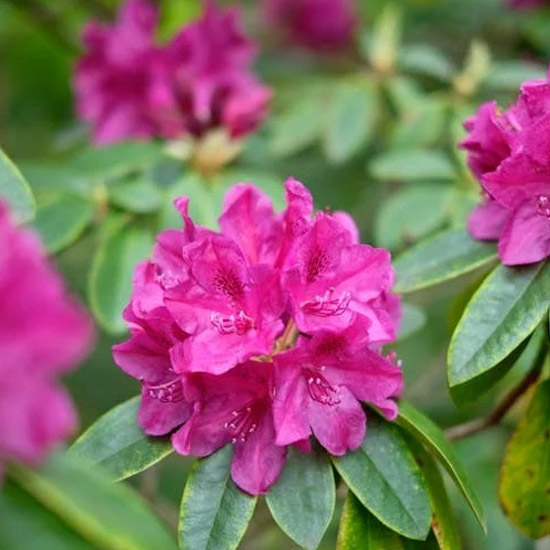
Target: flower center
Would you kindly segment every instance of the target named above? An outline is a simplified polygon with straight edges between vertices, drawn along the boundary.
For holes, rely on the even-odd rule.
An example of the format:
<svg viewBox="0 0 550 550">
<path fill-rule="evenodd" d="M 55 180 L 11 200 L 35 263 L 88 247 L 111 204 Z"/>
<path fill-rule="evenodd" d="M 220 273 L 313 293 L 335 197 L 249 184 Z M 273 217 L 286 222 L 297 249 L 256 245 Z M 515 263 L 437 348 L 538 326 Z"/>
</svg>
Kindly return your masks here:
<svg viewBox="0 0 550 550">
<path fill-rule="evenodd" d="M 306 278 L 308 283 L 314 282 L 323 272 L 327 267 L 329 263 L 329 259 L 327 255 L 321 250 L 319 246 L 315 246 L 307 262 L 306 271 Z"/>
<path fill-rule="evenodd" d="M 333 297 L 334 288 L 330 288 L 322 295 L 318 295 L 300 305 L 304 312 L 323 317 L 326 317 L 343 314 L 349 304 L 351 296 L 349 292 L 345 291 L 338 297 Z"/>
<path fill-rule="evenodd" d="M 229 431 L 232 437 L 231 442 L 234 444 L 238 442 L 245 443 L 252 433 L 256 432 L 262 413 L 261 403 L 255 402 L 250 402 L 242 408 L 231 411 L 231 419 L 224 424 L 224 428 Z"/>
<path fill-rule="evenodd" d="M 540 195 L 537 199 L 537 211 L 538 215 L 550 219 L 550 197 L 547 195 Z"/>
<path fill-rule="evenodd" d="M 220 269 L 214 278 L 213 283 L 214 286 L 219 293 L 226 296 L 236 303 L 241 300 L 244 294 L 243 284 L 236 274 L 231 270 Z"/>
<path fill-rule="evenodd" d="M 312 399 L 320 403 L 331 406 L 338 404 L 341 402 L 337 388 L 331 385 L 321 373 L 325 369 L 321 366 L 320 371 L 309 368 L 304 368 L 303 373 L 306 379 L 309 394 Z"/>
<path fill-rule="evenodd" d="M 237 314 L 225 315 L 215 312 L 211 313 L 211 323 L 218 331 L 222 335 L 232 334 L 243 335 L 249 330 L 254 327 L 254 319 L 249 316 L 242 310 Z"/>
<path fill-rule="evenodd" d="M 148 394 L 151 398 L 159 401 L 163 403 L 173 403 L 181 401 L 185 398 L 184 397 L 182 385 L 180 379 L 176 379 L 167 383 L 158 385 L 148 385 Z"/>
</svg>

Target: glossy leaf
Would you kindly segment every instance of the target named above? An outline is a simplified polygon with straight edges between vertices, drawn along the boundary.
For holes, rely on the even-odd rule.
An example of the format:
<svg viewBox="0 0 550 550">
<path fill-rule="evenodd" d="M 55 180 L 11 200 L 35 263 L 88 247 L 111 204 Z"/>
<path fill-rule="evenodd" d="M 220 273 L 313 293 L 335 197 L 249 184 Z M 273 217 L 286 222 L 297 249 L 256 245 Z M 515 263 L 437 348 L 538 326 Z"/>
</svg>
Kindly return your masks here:
<svg viewBox="0 0 550 550">
<path fill-rule="evenodd" d="M 473 488 L 466 472 L 453 448 L 439 427 L 421 412 L 406 402 L 402 401 L 399 407 L 399 414 L 397 422 L 413 436 L 424 444 L 440 462 L 444 467 L 464 496 L 481 526 L 486 531 L 486 523 L 482 505 Z"/>
<path fill-rule="evenodd" d="M 230 478 L 230 467 L 233 451 L 232 446 L 229 445 L 197 463 L 195 468 L 188 478 L 181 504 L 179 531 L 180 548 L 184 550 L 236 550 L 252 517 L 257 499 L 241 491 Z"/>
<path fill-rule="evenodd" d="M 426 316 L 423 311 L 423 310 L 416 306 L 406 303 L 402 303 L 402 320 L 397 339 L 400 342 L 424 327 L 426 320 Z"/>
<path fill-rule="evenodd" d="M 93 204 L 80 195 L 65 193 L 55 195 L 38 206 L 33 224 L 40 235 L 46 250 L 50 253 L 57 253 L 76 241 L 92 221 L 94 212 Z"/>
<path fill-rule="evenodd" d="M 352 157 L 366 143 L 374 129 L 377 113 L 377 92 L 372 86 L 365 82 L 343 84 L 337 90 L 330 104 L 324 138 L 325 151 L 329 160 L 335 163 L 341 163 Z"/>
<path fill-rule="evenodd" d="M 108 192 L 110 201 L 117 206 L 130 212 L 139 213 L 147 213 L 154 212 L 160 208 L 162 201 L 162 195 L 159 188 L 153 185 L 147 176 L 141 174 L 136 177 L 126 178 L 121 181 L 114 182 L 108 186 Z"/>
<path fill-rule="evenodd" d="M 0 494 L 0 548 L 10 550 L 98 550 L 89 543 L 68 526 L 63 520 L 48 510 L 19 487 L 9 480 L 4 482 Z"/>
<path fill-rule="evenodd" d="M 421 473 L 413 457 L 398 430 L 395 426 L 374 418 L 369 418 L 367 434 L 361 448 L 342 457 L 332 457 L 337 470 L 355 495 L 367 509 L 389 528 L 407 537 L 420 540 L 426 539 L 430 528 L 431 513 L 426 487 Z"/>
<path fill-rule="evenodd" d="M 550 263 L 542 262 L 533 266 L 517 267 L 498 266 L 484 281 L 473 296 L 465 310 L 454 332 L 448 351 L 448 380 L 451 387 L 465 383 L 482 375 L 498 364 L 514 351 L 535 329 L 540 322 L 547 314 L 550 303 L 548 291 L 550 283 Z"/>
<path fill-rule="evenodd" d="M 27 222 L 34 216 L 36 204 L 29 185 L 19 170 L 0 148 L 0 198 L 4 199 L 8 204 L 13 217 L 19 222 Z"/>
<path fill-rule="evenodd" d="M 378 521 L 358 500 L 351 491 L 348 491 L 340 521 L 336 550 L 404 550 L 402 542 L 398 534 L 392 531 Z"/>
<path fill-rule="evenodd" d="M 550 380 L 546 380 L 538 386 L 527 411 L 522 418 L 512 436 L 505 453 L 501 469 L 499 487 L 499 496 L 506 515 L 517 528 L 528 537 L 535 539 L 550 535 Z"/>
<path fill-rule="evenodd" d="M 455 68 L 449 59 L 439 50 L 428 44 L 417 44 L 409 45 L 401 51 L 399 58 L 399 65 L 402 70 L 418 74 L 429 76 L 444 81 L 449 81 L 455 71 Z"/>
<path fill-rule="evenodd" d="M 176 550 L 176 544 L 158 519 L 151 513 L 137 493 L 127 486 L 114 484 L 87 463 L 74 460 L 66 455 L 59 454 L 51 457 L 43 467 L 37 470 L 33 470 L 20 466 L 12 467 L 9 474 L 14 480 L 44 506 L 61 518 L 72 528 L 96 547 L 106 550 Z"/>
<path fill-rule="evenodd" d="M 271 489 L 266 498 L 267 503 L 273 517 L 282 530 L 300 546 L 308 550 L 313 550 L 317 548 L 333 516 L 335 503 L 335 483 L 331 464 L 324 452 L 301 453 L 291 449 L 283 471 L 278 481 Z"/>
<path fill-rule="evenodd" d="M 394 264 L 397 274 L 397 280 L 395 291 L 399 293 L 409 293 L 450 280 L 490 263 L 497 257 L 496 248 L 493 244 L 474 241 L 464 229 L 450 229 L 439 233 L 411 248 L 397 258 Z"/>
<path fill-rule="evenodd" d="M 461 550 L 462 547 L 456 519 L 445 485 L 437 464 L 427 451 L 415 440 L 409 437 L 409 444 L 423 473 L 428 489 L 431 503 L 432 513 L 432 529 L 438 541 L 440 550 Z"/>
<path fill-rule="evenodd" d="M 447 216 L 447 207 L 450 195 L 448 186 L 439 184 L 414 184 L 396 193 L 383 203 L 378 213 L 375 231 L 376 241 L 379 246 L 391 249 L 395 249 L 411 243 L 439 228 L 445 223 Z"/>
<path fill-rule="evenodd" d="M 370 165 L 370 169 L 372 174 L 376 179 L 384 181 L 417 181 L 452 180 L 456 178 L 456 174 L 455 169 L 451 162 L 444 153 L 437 151 L 420 150 L 400 150 L 390 151 L 375 158 Z"/>
<path fill-rule="evenodd" d="M 122 312 L 130 297 L 133 271 L 136 264 L 150 256 L 152 249 L 153 240 L 151 232 L 147 228 L 137 224 L 115 223 L 113 227 L 107 231 L 97 250 L 92 263 L 89 280 L 89 298 L 92 311 L 105 330 L 115 334 L 124 332 L 125 324 L 122 318 Z"/>
<path fill-rule="evenodd" d="M 137 423 L 136 419 L 141 397 L 137 396 L 115 407 L 96 420 L 77 440 L 72 446 L 69 451 L 73 457 L 84 459 L 99 466 L 110 474 L 114 480 L 122 480 L 143 471 L 164 458 L 173 451 L 169 437 L 148 437 Z"/>
</svg>

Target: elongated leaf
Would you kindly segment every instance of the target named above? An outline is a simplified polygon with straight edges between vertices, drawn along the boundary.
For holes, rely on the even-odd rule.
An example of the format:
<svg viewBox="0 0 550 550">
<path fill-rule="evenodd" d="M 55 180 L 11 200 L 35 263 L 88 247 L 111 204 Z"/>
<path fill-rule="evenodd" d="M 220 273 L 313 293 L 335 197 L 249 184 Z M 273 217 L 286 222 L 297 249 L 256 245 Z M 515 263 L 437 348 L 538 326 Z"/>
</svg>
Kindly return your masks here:
<svg viewBox="0 0 550 550">
<path fill-rule="evenodd" d="M 58 193 L 49 200 L 39 205 L 33 225 L 40 235 L 47 250 L 51 253 L 57 253 L 76 241 L 92 220 L 94 211 L 92 203 L 83 197 L 75 194 Z"/>
<path fill-rule="evenodd" d="M 28 183 L 18 169 L 0 148 L 0 198 L 4 199 L 9 205 L 12 216 L 19 222 L 28 222 L 34 215 L 36 206 L 35 201 Z"/>
<path fill-rule="evenodd" d="M 427 44 L 413 44 L 406 47 L 402 51 L 399 58 L 399 64 L 402 69 L 417 74 L 425 75 L 439 79 L 443 81 L 450 81 L 454 72 L 456 70 L 451 61 L 439 50 Z"/>
<path fill-rule="evenodd" d="M 351 491 L 348 491 L 340 521 L 336 550 L 405 550 L 398 534 L 392 531 L 379 522 L 358 500 Z"/>
<path fill-rule="evenodd" d="M 45 508 L 19 487 L 9 480 L 4 482 L 0 494 L 0 548 L 10 550 L 97 550 L 69 527 L 57 516 Z"/>
<path fill-rule="evenodd" d="M 464 229 L 448 229 L 413 247 L 397 258 L 394 265 L 397 273 L 397 282 L 395 290 L 399 293 L 408 293 L 438 284 L 472 271 L 493 261 L 497 257 L 496 248 L 493 244 L 474 241 Z"/>
<path fill-rule="evenodd" d="M 425 236 L 444 225 L 447 218 L 447 205 L 450 195 L 448 186 L 439 184 L 419 184 L 406 188 L 395 194 L 391 198 L 384 202 L 379 212 L 375 229 L 376 241 L 379 246 L 391 249 L 395 249 Z"/>
<path fill-rule="evenodd" d="M 140 398 L 137 396 L 113 408 L 102 416 L 79 437 L 69 450 L 70 454 L 77 459 L 81 458 L 100 466 L 104 470 L 111 474 L 114 480 L 121 480 L 143 471 L 164 458 L 173 451 L 168 437 L 150 437 L 145 434 L 136 421 Z"/>
<path fill-rule="evenodd" d="M 140 261 L 148 257 L 151 253 L 153 241 L 151 232 L 146 228 L 131 224 L 115 224 L 100 244 L 93 260 L 89 281 L 89 300 L 94 314 L 105 330 L 116 334 L 121 333 L 125 330 L 125 324 L 122 318 L 122 312 L 129 299 L 131 288 L 131 281 L 135 265 Z"/>
<path fill-rule="evenodd" d="M 76 461 L 65 455 L 59 454 L 50 458 L 40 470 L 33 470 L 18 466 L 13 466 L 8 475 L 43 505 L 65 521 L 73 529 L 97 547 L 106 550 L 176 550 L 176 544 L 156 517 L 152 515 L 140 497 L 127 486 L 113 484 L 111 480 L 101 475 L 89 463 Z"/>
<path fill-rule="evenodd" d="M 342 163 L 351 157 L 366 143 L 373 131 L 377 113 L 377 91 L 365 82 L 357 83 L 347 83 L 340 86 L 331 102 L 325 133 L 324 145 L 327 156 L 333 163 Z"/>
<path fill-rule="evenodd" d="M 405 339 L 419 330 L 426 324 L 426 317 L 422 309 L 411 304 L 403 303 L 402 306 L 403 316 L 397 340 L 399 342 Z"/>
<path fill-rule="evenodd" d="M 456 173 L 454 167 L 446 155 L 438 151 L 412 150 L 397 150 L 384 153 L 372 161 L 371 166 L 371 172 L 375 178 L 384 181 L 422 181 L 445 180 L 452 180 L 456 178 Z"/>
<path fill-rule="evenodd" d="M 230 478 L 230 467 L 232 456 L 232 447 L 228 445 L 207 458 L 199 461 L 187 481 L 181 504 L 179 532 L 180 549 L 185 550 L 233 550 L 237 548 L 251 518 L 256 504 L 256 498 L 248 495 L 237 488 Z"/>
<path fill-rule="evenodd" d="M 425 479 L 427 485 L 431 503 L 432 513 L 432 529 L 438 541 L 441 550 L 460 550 L 462 546 L 458 529 L 457 521 L 440 472 L 437 463 L 418 441 L 411 437 L 407 438 L 409 446 L 414 454 Z"/>
<path fill-rule="evenodd" d="M 152 183 L 147 176 L 142 174 L 129 178 L 125 178 L 121 181 L 115 182 L 108 186 L 108 191 L 109 197 L 112 203 L 125 210 L 136 213 L 148 213 L 156 211 L 160 208 L 162 201 L 162 197 L 161 190 Z"/>
<path fill-rule="evenodd" d="M 514 432 L 506 450 L 501 469 L 499 487 L 499 496 L 506 515 L 519 530 L 530 538 L 537 539 L 550 534 L 550 380 L 546 380 L 539 385 L 525 414 Z"/>
<path fill-rule="evenodd" d="M 550 303 L 550 297 L 548 290 L 550 283 L 550 264 L 542 262 L 533 266 L 512 268 L 502 265 L 496 268 L 485 280 L 473 296 L 456 328 L 451 341 L 448 354 L 448 380 L 451 387 L 460 385 L 484 374 L 512 353 L 535 329 L 540 322 L 547 314 Z"/>
<path fill-rule="evenodd" d="M 406 402 L 402 401 L 399 407 L 399 414 L 397 422 L 412 435 L 426 445 L 436 458 L 440 461 L 465 497 L 480 525 L 486 531 L 486 522 L 482 506 L 469 480 L 466 472 L 454 450 L 439 427 L 421 412 Z"/>
<path fill-rule="evenodd" d="M 331 465 L 324 453 L 316 452 L 304 454 L 291 449 L 281 477 L 271 489 L 266 498 L 268 506 L 276 522 L 286 534 L 302 547 L 308 550 L 313 550 L 317 548 L 329 524 L 334 512 L 335 500 L 335 483 Z"/>
<path fill-rule="evenodd" d="M 367 509 L 389 528 L 407 537 L 420 540 L 425 539 L 430 529 L 431 512 L 426 487 L 421 473 L 412 455 L 395 426 L 373 418 L 369 422 L 367 436 L 359 449 L 342 457 L 334 457 L 333 461 L 338 471 L 355 495 Z"/>
</svg>

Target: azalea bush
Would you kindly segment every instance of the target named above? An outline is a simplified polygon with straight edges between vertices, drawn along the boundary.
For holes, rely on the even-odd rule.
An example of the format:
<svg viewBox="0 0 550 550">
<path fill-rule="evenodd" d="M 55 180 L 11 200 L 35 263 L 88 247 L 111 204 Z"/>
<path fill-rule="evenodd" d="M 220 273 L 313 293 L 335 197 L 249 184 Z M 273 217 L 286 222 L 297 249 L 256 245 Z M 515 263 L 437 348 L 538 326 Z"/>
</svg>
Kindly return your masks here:
<svg viewBox="0 0 550 550">
<path fill-rule="evenodd" d="M 164 0 L 88 1 L 0 0 L 1 75 L 0 131 L 0 548 L 8 550 L 139 550 L 372 549 L 542 549 L 550 536 L 550 383 L 549 378 L 550 244 L 550 13 L 544 1 L 348 0 Z"/>
</svg>

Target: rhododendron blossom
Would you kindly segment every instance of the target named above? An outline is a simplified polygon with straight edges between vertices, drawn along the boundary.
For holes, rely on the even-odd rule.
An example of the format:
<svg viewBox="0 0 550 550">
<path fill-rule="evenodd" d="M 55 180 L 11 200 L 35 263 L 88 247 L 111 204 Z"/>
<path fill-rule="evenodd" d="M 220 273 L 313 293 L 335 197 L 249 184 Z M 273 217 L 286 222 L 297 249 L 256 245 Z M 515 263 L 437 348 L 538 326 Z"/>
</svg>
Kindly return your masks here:
<svg viewBox="0 0 550 550">
<path fill-rule="evenodd" d="M 86 52 L 77 65 L 75 76 L 75 87 L 78 111 L 81 117 L 92 124 L 95 142 L 101 144 L 127 139 L 143 139 L 155 137 L 175 139 L 188 135 L 199 138 L 212 129 L 221 128 L 232 138 L 239 138 L 255 130 L 267 114 L 270 90 L 259 82 L 249 68 L 256 54 L 255 46 L 241 31 L 239 13 L 234 9 L 223 11 L 212 1 L 207 2 L 203 16 L 184 27 L 166 44 L 156 44 L 153 38 L 158 17 L 157 9 L 146 0 L 129 0 L 122 6 L 117 22 L 111 25 L 102 25 L 96 22 L 89 23 L 84 33 Z"/>
<path fill-rule="evenodd" d="M 267 23 L 294 44 L 316 50 L 336 50 L 344 48 L 350 44 L 356 25 L 356 16 L 352 0 L 265 0 L 264 9 L 264 16 Z"/>
<path fill-rule="evenodd" d="M 550 0 L 510 0 L 510 6 L 514 8 L 521 9 L 529 9 L 546 6 L 550 6 Z"/>
<path fill-rule="evenodd" d="M 283 212 L 275 213 L 270 198 L 251 184 L 237 184 L 227 192 L 217 232 L 195 225 L 188 214 L 188 199 L 178 199 L 175 204 L 184 221 L 184 228 L 165 231 L 158 236 L 152 259 L 137 265 L 131 301 L 123 315 L 131 331 L 130 340 L 114 347 L 114 359 L 124 371 L 141 381 L 143 390 L 138 422 L 149 435 L 171 434 L 175 450 L 184 455 L 205 456 L 229 443 L 235 446 L 231 476 L 240 487 L 251 494 L 266 493 L 283 469 L 288 444 L 307 452 L 311 434 L 332 454 L 340 455 L 359 446 L 365 435 L 366 418 L 360 402 L 371 403 L 391 420 L 398 413 L 394 399 L 401 392 L 402 372 L 392 359 L 382 356 L 381 345 L 394 340 L 400 319 L 400 300 L 391 293 L 394 277 L 389 252 L 358 243 L 358 231 L 350 217 L 344 213 L 314 212 L 312 197 L 302 184 L 291 178 L 285 183 L 287 206 Z"/>
<path fill-rule="evenodd" d="M 517 102 L 505 111 L 500 111 L 494 102 L 483 105 L 475 116 L 468 120 L 465 125 L 469 135 L 461 146 L 468 151 L 469 166 L 483 186 L 484 202 L 474 210 L 469 219 L 469 230 L 474 238 L 499 241 L 499 255 L 504 264 L 511 265 L 527 264 L 540 261 L 550 255 L 550 159 L 547 154 L 550 143 L 550 80 L 527 82 L 523 84 Z"/>
<path fill-rule="evenodd" d="M 76 416 L 70 398 L 57 382 L 58 375 L 68 371 L 85 355 L 91 342 L 92 324 L 78 304 L 68 296 L 59 276 L 48 263 L 37 237 L 30 231 L 15 227 L 4 204 L 0 202 L 0 360 L 0 475 L 3 462 L 12 460 L 35 464 L 42 460 L 53 446 L 65 440 L 75 428 Z"/>
</svg>

